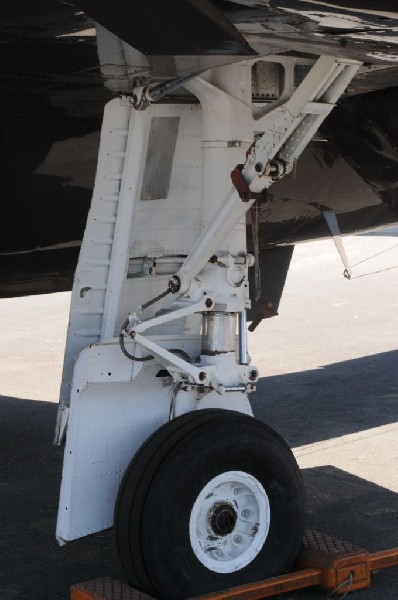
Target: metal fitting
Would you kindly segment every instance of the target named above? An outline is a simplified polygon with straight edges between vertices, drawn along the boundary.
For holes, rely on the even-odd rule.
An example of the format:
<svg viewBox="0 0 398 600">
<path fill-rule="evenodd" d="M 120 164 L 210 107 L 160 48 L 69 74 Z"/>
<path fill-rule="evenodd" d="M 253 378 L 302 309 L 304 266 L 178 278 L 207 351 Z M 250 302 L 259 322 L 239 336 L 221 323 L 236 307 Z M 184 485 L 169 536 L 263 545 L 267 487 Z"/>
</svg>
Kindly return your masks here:
<svg viewBox="0 0 398 600">
<path fill-rule="evenodd" d="M 274 181 L 281 178 L 286 174 L 287 170 L 287 165 L 285 161 L 278 159 L 274 159 L 267 164 L 264 170 L 263 175 L 269 177 Z"/>
<path fill-rule="evenodd" d="M 168 285 L 168 289 L 172 294 L 176 293 L 180 290 L 181 286 L 181 281 L 178 275 L 173 275 L 169 280 Z"/>
</svg>

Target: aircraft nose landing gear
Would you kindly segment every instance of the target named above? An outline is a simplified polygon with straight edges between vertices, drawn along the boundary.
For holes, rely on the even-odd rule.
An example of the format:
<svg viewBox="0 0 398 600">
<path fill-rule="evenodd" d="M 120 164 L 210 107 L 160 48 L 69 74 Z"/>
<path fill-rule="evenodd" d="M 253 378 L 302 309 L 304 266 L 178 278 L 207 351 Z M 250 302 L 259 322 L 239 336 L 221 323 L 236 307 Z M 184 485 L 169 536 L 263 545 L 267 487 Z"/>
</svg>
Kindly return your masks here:
<svg viewBox="0 0 398 600">
<path fill-rule="evenodd" d="M 75 279 L 63 383 L 65 401 L 61 405 L 57 439 L 61 439 L 68 424 L 57 532 L 59 541 L 75 539 L 115 525 L 119 559 L 132 586 L 162 600 L 179 600 L 277 575 L 291 567 L 301 546 L 303 531 L 303 488 L 298 467 L 286 443 L 272 429 L 253 418 L 248 396 L 259 376 L 247 352 L 246 310 L 250 305 L 247 268 L 255 261 L 246 249 L 246 213 L 257 196 L 291 168 L 356 71 L 358 62 L 321 56 L 286 102 L 279 101 L 257 113 L 252 103 L 251 62 L 220 67 L 186 84 L 200 103 L 146 105 L 135 111 L 130 97 L 115 99 L 106 108 L 93 202 Z"/>
</svg>

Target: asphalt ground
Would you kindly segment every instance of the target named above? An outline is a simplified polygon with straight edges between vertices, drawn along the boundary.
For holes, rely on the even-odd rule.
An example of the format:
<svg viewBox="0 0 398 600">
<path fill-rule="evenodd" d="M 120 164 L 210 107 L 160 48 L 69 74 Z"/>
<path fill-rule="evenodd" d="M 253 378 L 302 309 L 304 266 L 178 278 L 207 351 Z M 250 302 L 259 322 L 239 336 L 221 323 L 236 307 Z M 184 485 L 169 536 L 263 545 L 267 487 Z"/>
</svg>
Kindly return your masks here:
<svg viewBox="0 0 398 600">
<path fill-rule="evenodd" d="M 255 414 L 279 431 L 291 445 L 302 469 L 307 495 L 306 525 L 373 551 L 398 545 L 398 227 L 345 239 L 345 245 L 351 264 L 362 263 L 353 268 L 354 278 L 349 282 L 341 276 L 343 269 L 331 240 L 303 244 L 296 247 L 278 317 L 263 322 L 249 339 L 253 361 L 263 374 L 252 400 Z M 0 300 L 0 600 L 66 600 L 71 583 L 106 575 L 122 579 L 110 531 L 58 547 L 54 535 L 63 451 L 52 446 L 52 440 L 68 313 L 69 293 Z M 372 588 L 350 594 L 354 600 L 396 600 L 398 596 L 398 567 L 375 573 Z M 282 595 L 286 600 L 327 598 L 325 592 L 315 589 Z"/>
</svg>

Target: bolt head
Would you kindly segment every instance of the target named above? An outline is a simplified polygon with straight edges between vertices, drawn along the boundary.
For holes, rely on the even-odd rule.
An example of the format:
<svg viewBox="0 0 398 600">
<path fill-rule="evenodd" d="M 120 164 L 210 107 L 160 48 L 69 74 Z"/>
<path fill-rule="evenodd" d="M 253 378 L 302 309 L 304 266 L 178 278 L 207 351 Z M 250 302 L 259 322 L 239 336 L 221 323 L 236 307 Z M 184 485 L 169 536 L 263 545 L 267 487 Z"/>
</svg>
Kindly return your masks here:
<svg viewBox="0 0 398 600">
<path fill-rule="evenodd" d="M 213 300 L 211 298 L 207 298 L 205 302 L 205 304 L 207 308 L 211 308 L 213 305 Z"/>
<path fill-rule="evenodd" d="M 241 539 L 241 536 L 240 535 L 236 535 L 233 537 L 233 541 L 236 543 L 240 543 Z"/>
<path fill-rule="evenodd" d="M 241 512 L 241 516 L 244 518 L 247 518 L 249 515 L 249 510 L 245 509 L 244 508 Z"/>
<path fill-rule="evenodd" d="M 175 293 L 178 292 L 181 286 L 181 282 L 179 277 L 176 275 L 175 275 L 171 277 L 168 283 L 168 288 L 171 293 Z"/>
<path fill-rule="evenodd" d="M 249 372 L 249 380 L 251 381 L 255 381 L 257 378 L 258 374 L 257 370 L 253 369 Z"/>
</svg>

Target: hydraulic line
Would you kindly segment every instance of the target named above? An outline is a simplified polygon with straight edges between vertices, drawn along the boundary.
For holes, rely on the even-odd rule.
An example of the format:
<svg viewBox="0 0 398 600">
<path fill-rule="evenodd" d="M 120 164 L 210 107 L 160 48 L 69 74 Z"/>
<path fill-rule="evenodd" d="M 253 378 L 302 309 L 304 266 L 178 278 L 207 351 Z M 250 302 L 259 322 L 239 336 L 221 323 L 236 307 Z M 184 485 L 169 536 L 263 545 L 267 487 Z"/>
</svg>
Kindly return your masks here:
<svg viewBox="0 0 398 600">
<path fill-rule="evenodd" d="M 128 352 L 125 346 L 124 340 L 125 330 L 128 325 L 129 321 L 128 317 L 123 324 L 119 335 L 119 345 L 122 352 L 127 358 L 133 361 L 142 362 L 149 361 L 147 360 L 152 360 L 154 358 L 151 354 L 145 357 L 137 357 L 133 355 Z"/>
<path fill-rule="evenodd" d="M 119 345 L 122 352 L 128 359 L 139 362 L 143 362 L 154 359 L 153 355 L 149 355 L 145 357 L 137 357 L 133 355 L 128 352 L 125 346 L 124 339 L 125 332 L 127 327 L 129 323 L 129 318 L 127 318 L 123 324 L 119 334 Z M 140 307 L 142 311 L 163 298 L 173 291 L 169 288 L 145 303 Z"/>
<path fill-rule="evenodd" d="M 124 337 L 126 333 L 126 329 L 129 323 L 129 318 L 127 318 L 121 328 L 119 335 L 119 345 L 122 352 L 129 360 L 140 362 L 145 362 L 153 359 L 154 357 L 150 355 L 143 357 L 138 357 L 129 353 L 125 346 Z M 142 311 L 171 293 L 176 293 L 179 282 L 178 278 L 172 277 L 169 283 L 168 289 L 140 306 Z M 180 349 L 171 349 L 169 351 L 175 354 L 180 354 L 186 362 L 191 362 L 189 355 L 184 351 Z"/>
</svg>

